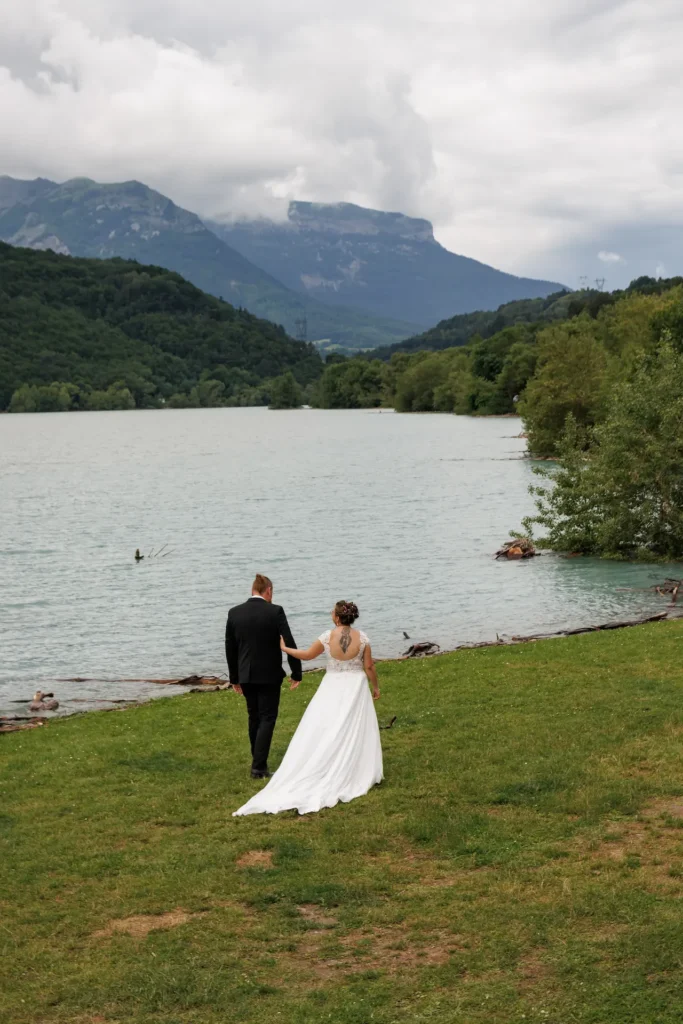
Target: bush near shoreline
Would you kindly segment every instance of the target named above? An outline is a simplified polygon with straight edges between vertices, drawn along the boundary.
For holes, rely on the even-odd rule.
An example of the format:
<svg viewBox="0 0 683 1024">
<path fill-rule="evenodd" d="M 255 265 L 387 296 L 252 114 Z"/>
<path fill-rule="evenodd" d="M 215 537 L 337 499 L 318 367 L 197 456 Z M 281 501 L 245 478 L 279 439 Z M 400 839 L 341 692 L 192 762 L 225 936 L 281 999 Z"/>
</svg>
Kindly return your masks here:
<svg viewBox="0 0 683 1024">
<path fill-rule="evenodd" d="M 96 713 L 0 738 L 0 1015 L 6 1024 L 121 1022 L 128 1024 L 266 1024 L 429 1022 L 434 1024 L 548 1021 L 584 1024 L 669 1024 L 680 1019 L 683 967 L 680 897 L 683 878 L 683 672 L 680 667 L 681 621 L 516 646 L 462 651 L 428 660 L 382 664 L 380 722 L 399 716 L 393 728 L 383 732 L 386 781 L 364 798 L 314 815 L 232 819 L 230 813 L 250 794 L 244 705 L 233 693 L 165 699 L 121 714 Z M 308 676 L 300 692 L 285 695 L 273 755 L 279 760 L 316 682 Z"/>
</svg>

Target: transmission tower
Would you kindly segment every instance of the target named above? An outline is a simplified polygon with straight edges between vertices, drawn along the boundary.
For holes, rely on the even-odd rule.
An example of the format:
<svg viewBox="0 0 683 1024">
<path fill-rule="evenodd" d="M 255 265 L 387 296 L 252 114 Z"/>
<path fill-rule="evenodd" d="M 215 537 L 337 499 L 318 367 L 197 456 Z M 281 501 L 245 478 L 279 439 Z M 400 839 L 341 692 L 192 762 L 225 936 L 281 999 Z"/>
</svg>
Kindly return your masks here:
<svg viewBox="0 0 683 1024">
<path fill-rule="evenodd" d="M 307 334 L 307 319 L 304 315 L 302 318 L 295 321 L 295 327 L 297 332 L 296 336 L 298 341 L 307 342 L 308 339 Z"/>
<path fill-rule="evenodd" d="M 582 275 L 579 279 L 580 290 L 588 290 L 588 275 Z"/>
<path fill-rule="evenodd" d="M 602 292 L 604 288 L 606 282 L 606 278 L 595 278 L 595 285 L 598 291 Z"/>
</svg>

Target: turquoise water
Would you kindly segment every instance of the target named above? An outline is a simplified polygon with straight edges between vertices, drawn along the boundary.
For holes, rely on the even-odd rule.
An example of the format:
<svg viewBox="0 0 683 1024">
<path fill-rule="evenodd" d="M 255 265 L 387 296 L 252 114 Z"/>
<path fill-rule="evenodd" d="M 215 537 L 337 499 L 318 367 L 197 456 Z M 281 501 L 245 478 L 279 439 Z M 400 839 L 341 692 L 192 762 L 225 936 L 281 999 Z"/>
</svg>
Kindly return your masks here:
<svg viewBox="0 0 683 1024">
<path fill-rule="evenodd" d="M 445 415 L 403 416 L 389 412 L 269 411 L 258 408 L 0 416 L 0 713 L 15 712 L 36 687 L 53 689 L 67 711 L 85 706 L 74 699 L 135 698 L 160 689 L 117 679 L 224 673 L 223 633 L 227 609 L 247 596 L 255 570 L 273 577 L 276 601 L 284 604 L 297 642 L 306 645 L 327 627 L 329 610 L 338 598 L 355 599 L 377 656 L 396 656 L 408 646 L 402 632 L 449 647 L 502 634 L 525 634 L 631 616 L 665 607 L 660 597 L 618 589 L 650 585 L 676 569 L 546 556 L 523 563 L 494 562 L 492 554 L 533 507 L 527 488 L 533 479 L 517 419 L 472 419 Z M 135 548 L 147 554 L 167 544 L 163 556 L 134 563 Z M 74 676 L 97 679 L 88 683 L 54 682 Z"/>
</svg>

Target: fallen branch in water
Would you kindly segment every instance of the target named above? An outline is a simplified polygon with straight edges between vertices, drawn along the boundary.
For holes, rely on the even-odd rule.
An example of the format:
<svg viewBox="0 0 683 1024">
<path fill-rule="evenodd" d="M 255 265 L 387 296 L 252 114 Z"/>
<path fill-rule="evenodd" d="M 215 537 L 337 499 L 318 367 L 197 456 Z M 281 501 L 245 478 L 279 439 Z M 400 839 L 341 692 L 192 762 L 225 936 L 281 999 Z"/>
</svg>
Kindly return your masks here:
<svg viewBox="0 0 683 1024">
<path fill-rule="evenodd" d="M 184 678 L 130 678 L 100 679 L 93 677 L 74 677 L 57 679 L 56 682 L 80 683 L 87 683 L 94 682 L 110 684 L 127 683 L 144 683 L 158 685 L 199 686 L 209 686 L 226 685 L 227 681 L 223 676 L 204 676 L 192 675 Z"/>
</svg>

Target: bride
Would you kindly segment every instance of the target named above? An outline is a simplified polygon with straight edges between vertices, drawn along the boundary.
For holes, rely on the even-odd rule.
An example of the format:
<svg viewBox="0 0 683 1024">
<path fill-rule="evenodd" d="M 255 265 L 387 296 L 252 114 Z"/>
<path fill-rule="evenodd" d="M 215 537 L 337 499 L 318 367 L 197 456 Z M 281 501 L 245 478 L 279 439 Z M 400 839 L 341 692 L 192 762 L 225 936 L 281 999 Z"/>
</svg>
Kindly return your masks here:
<svg viewBox="0 0 683 1024">
<path fill-rule="evenodd" d="M 383 779 L 382 753 L 377 718 L 368 687 L 368 680 L 372 685 L 372 696 L 376 701 L 380 695 L 369 639 L 364 633 L 351 627 L 360 614 L 354 602 L 339 601 L 332 612 L 334 628 L 324 633 L 305 651 L 290 648 L 281 640 L 282 652 L 306 662 L 327 653 L 327 670 L 295 733 L 279 768 L 265 787 L 232 815 L 237 816 L 259 813 L 275 813 L 296 808 L 300 814 L 308 813 L 362 796 Z"/>
</svg>

